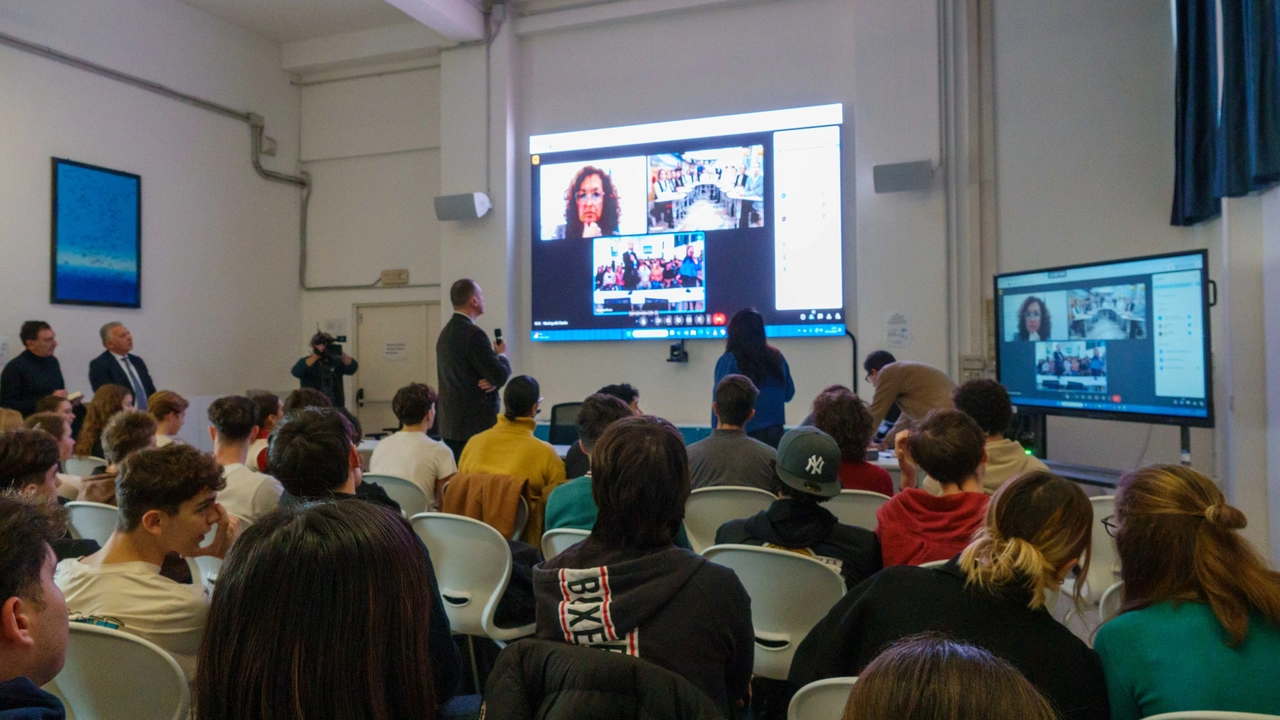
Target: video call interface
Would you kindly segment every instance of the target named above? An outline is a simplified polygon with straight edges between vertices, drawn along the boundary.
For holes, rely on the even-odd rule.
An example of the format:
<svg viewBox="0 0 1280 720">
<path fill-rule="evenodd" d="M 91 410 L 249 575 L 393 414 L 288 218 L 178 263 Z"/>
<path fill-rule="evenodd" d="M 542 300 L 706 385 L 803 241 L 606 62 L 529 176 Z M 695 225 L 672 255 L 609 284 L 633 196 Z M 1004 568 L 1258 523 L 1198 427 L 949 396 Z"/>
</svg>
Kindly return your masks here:
<svg viewBox="0 0 1280 720">
<path fill-rule="evenodd" d="M 770 337 L 844 335 L 841 245 L 840 141 L 841 105 L 833 105 L 530 137 L 533 241 L 531 264 L 532 340 L 614 340 L 725 337 L 728 320 L 739 310 L 752 306 L 764 315 Z"/>
<path fill-rule="evenodd" d="M 1167 416 L 1188 421 L 1212 419 L 1208 377 L 1204 253 L 1183 254 L 996 277 L 999 380 L 1006 386 L 1015 405 L 1077 411 Z"/>
</svg>

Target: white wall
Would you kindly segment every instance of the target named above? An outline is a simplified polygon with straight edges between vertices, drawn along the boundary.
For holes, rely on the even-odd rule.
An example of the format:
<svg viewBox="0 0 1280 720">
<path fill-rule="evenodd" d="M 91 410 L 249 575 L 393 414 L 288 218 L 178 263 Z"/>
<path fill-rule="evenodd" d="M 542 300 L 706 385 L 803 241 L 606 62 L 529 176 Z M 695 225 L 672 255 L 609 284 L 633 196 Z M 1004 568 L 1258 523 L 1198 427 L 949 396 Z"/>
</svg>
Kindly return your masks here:
<svg viewBox="0 0 1280 720">
<path fill-rule="evenodd" d="M 350 353 L 357 355 L 354 308 L 356 304 L 438 300 L 440 273 L 440 226 L 433 213 L 432 198 L 440 193 L 440 69 L 429 67 L 389 74 L 305 84 L 301 87 L 301 157 L 314 182 L 308 222 L 308 286 L 372 284 L 385 269 L 409 269 L 411 284 L 431 287 L 303 291 L 301 322 L 290 351 L 301 357 L 317 327 L 328 328 L 333 321 L 341 322 L 338 334 L 347 334 Z M 354 401 L 349 379 L 348 399 Z"/>
<path fill-rule="evenodd" d="M 899 356 L 945 366 L 945 278 L 941 192 L 874 195 L 871 190 L 871 164 L 937 158 L 938 131 L 935 3 L 930 0 L 792 0 L 694 11 L 521 37 L 519 60 L 517 196 L 522 208 L 515 236 L 521 267 L 529 267 L 530 219 L 528 204 L 527 137 L 533 134 L 836 102 L 844 103 L 844 239 L 845 301 L 863 353 L 883 345 L 886 315 L 896 310 L 908 313 L 914 340 Z M 550 403 L 578 399 L 607 383 L 629 381 L 641 388 L 643 408 L 677 422 L 708 423 L 714 364 L 724 346 L 716 341 L 690 341 L 688 365 L 666 363 L 667 343 L 529 343 L 529 289 L 524 287 L 519 298 L 520 371 L 537 376 Z M 848 339 L 778 340 L 797 382 L 797 396 L 787 411 L 790 423 L 803 419 L 810 401 L 827 384 L 852 382 L 854 360 Z"/>
<path fill-rule="evenodd" d="M 87 363 L 102 350 L 96 329 L 110 319 L 126 322 L 158 385 L 190 396 L 241 392 L 250 387 L 286 387 L 300 309 L 295 287 L 299 191 L 260 179 L 250 166 L 248 125 L 89 73 L 0 46 L 0 264 L 0 334 L 11 337 L 10 355 L 18 353 L 17 329 L 24 319 L 46 319 L 56 329 L 63 372 L 70 389 L 88 391 Z M 293 173 L 297 156 L 297 98 L 280 66 L 278 46 L 173 0 L 10 0 L 0 5 L 0 31 L 265 117 L 267 134 L 279 141 L 279 157 L 265 159 L 267 167 Z M 50 156 L 64 157 L 142 175 L 142 309 L 135 310 L 49 305 Z"/>
</svg>

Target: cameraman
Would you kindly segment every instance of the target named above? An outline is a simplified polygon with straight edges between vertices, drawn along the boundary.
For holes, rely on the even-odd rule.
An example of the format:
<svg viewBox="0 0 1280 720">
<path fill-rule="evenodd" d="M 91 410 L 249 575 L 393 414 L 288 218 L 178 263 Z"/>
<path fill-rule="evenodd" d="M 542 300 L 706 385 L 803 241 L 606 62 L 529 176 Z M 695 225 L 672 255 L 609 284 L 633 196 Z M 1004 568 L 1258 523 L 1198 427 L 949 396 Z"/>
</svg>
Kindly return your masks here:
<svg viewBox="0 0 1280 720">
<path fill-rule="evenodd" d="M 343 351 L 340 345 L 334 344 L 334 337 L 326 333 L 318 332 L 311 338 L 312 354 L 298 360 L 291 370 L 292 375 L 300 380 L 300 387 L 318 390 L 330 398 L 334 406 L 340 408 L 345 406 L 343 376 L 354 375 L 358 368 L 358 363 Z"/>
</svg>

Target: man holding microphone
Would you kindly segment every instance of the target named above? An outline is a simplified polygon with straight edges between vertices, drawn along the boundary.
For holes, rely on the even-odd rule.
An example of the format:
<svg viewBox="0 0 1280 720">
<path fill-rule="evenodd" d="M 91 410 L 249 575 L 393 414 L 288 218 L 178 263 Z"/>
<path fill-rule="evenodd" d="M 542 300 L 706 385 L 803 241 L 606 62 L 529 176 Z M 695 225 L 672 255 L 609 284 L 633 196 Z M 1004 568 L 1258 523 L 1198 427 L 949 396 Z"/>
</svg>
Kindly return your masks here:
<svg viewBox="0 0 1280 720">
<path fill-rule="evenodd" d="M 475 324 L 475 319 L 484 313 L 484 299 L 480 286 L 473 280 L 465 278 L 455 282 L 449 291 L 454 314 L 441 331 L 437 344 L 437 365 L 439 378 L 438 425 L 442 439 L 458 459 L 469 438 L 496 425 L 499 406 L 498 389 L 505 384 L 512 372 L 510 363 L 505 354 L 506 346 L 500 335 L 491 345 L 485 331 Z"/>
</svg>

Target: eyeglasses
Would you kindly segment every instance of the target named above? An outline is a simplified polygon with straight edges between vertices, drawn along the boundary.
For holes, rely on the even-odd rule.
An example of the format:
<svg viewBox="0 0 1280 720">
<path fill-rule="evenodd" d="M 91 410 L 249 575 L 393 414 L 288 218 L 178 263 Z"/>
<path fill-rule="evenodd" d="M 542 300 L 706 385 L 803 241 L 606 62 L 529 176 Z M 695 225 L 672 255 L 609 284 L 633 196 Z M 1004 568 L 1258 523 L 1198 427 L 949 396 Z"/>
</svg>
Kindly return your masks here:
<svg viewBox="0 0 1280 720">
<path fill-rule="evenodd" d="M 588 201 L 595 202 L 599 202 L 603 197 L 603 193 L 600 191 L 579 191 L 576 195 L 576 200 L 579 202 L 584 202 Z"/>
<path fill-rule="evenodd" d="M 1113 520 L 1115 516 L 1113 515 L 1109 515 L 1101 520 L 1101 523 L 1110 537 L 1115 538 L 1118 530 L 1118 525 Z"/>
</svg>

